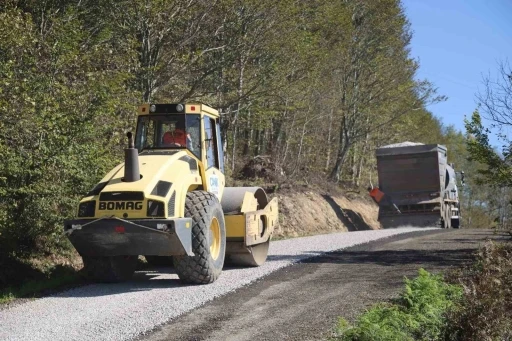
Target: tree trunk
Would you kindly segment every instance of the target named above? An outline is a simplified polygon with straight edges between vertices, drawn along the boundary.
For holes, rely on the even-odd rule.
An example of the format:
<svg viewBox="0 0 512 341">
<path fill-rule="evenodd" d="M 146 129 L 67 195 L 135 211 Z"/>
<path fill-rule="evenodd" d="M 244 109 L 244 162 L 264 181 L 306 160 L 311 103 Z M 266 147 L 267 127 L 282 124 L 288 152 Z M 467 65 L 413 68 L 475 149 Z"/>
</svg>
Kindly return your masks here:
<svg viewBox="0 0 512 341">
<path fill-rule="evenodd" d="M 307 121 L 303 124 L 302 131 L 299 145 L 299 149 L 297 157 L 296 166 L 292 174 L 295 174 L 297 170 L 301 168 L 301 157 L 303 146 L 304 138 L 306 130 L 307 122 L 309 121 Z"/>
<path fill-rule="evenodd" d="M 340 180 L 342 167 L 345 161 L 350 145 L 350 141 L 349 136 L 346 125 L 346 118 L 344 114 L 341 122 L 340 129 L 340 137 L 339 147 L 337 155 L 336 162 L 332 170 L 330 175 L 330 179 L 339 182 Z"/>
<path fill-rule="evenodd" d="M 329 169 L 330 163 L 331 151 L 332 147 L 331 144 L 332 124 L 333 115 L 334 109 L 331 109 L 331 111 L 329 117 L 329 123 L 327 141 L 326 160 L 324 171 L 328 172 L 326 171 Z"/>
<path fill-rule="evenodd" d="M 251 114 L 250 110 L 248 110 L 247 117 L 247 122 L 246 127 L 244 130 L 244 138 L 245 136 L 243 151 L 243 155 L 248 155 L 252 144 L 253 134 L 254 129 L 253 128 L 254 124 L 251 121 Z"/>
<path fill-rule="evenodd" d="M 330 175 L 330 179 L 335 180 L 333 181 L 339 182 L 341 177 L 341 170 L 346 158 L 348 150 L 348 146 L 345 144 L 344 146 L 339 149 L 337 156 L 335 165 Z"/>
<path fill-rule="evenodd" d="M 356 181 L 355 184 L 356 186 L 360 186 L 360 182 L 362 173 L 362 170 L 369 142 L 369 133 L 367 133 L 365 139 L 359 160 L 359 163 L 357 167 Z"/>
<path fill-rule="evenodd" d="M 235 166 L 236 146 L 237 138 L 237 132 L 238 130 L 236 125 L 234 125 L 233 128 L 233 138 L 232 151 L 231 170 L 233 172 L 234 172 Z M 237 115 L 236 113 L 235 115 Z"/>
<path fill-rule="evenodd" d="M 286 134 L 285 141 L 285 147 L 282 159 L 280 166 L 282 167 L 284 165 L 287 158 L 290 141 L 291 133 L 294 127 L 295 123 L 296 115 L 296 111 L 294 111 L 292 122 L 289 129 L 288 128 L 288 133 Z"/>
<path fill-rule="evenodd" d="M 351 170 L 351 175 L 352 179 L 351 180 L 352 184 L 354 184 L 356 179 L 357 165 L 357 160 L 358 152 L 357 154 L 358 148 L 358 144 L 354 144 L 354 147 L 352 151 L 352 156 L 350 168 Z"/>
<path fill-rule="evenodd" d="M 238 100 L 237 98 L 235 117 L 233 121 L 234 130 L 233 135 L 233 141 L 231 170 L 234 171 L 235 165 L 236 152 L 237 124 L 237 120 L 240 114 L 240 110 L 242 105 L 242 99 L 244 84 L 245 58 L 241 55 L 239 57 L 239 75 L 237 92 Z"/>
</svg>

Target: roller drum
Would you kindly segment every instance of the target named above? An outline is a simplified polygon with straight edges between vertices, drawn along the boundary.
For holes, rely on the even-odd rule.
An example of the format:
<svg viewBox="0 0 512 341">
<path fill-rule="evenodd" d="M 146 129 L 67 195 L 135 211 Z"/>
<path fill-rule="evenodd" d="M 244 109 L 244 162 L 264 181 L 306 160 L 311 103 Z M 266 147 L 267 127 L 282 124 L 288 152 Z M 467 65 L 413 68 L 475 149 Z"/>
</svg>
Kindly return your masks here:
<svg viewBox="0 0 512 341">
<path fill-rule="evenodd" d="M 259 187 L 226 187 L 223 192 L 221 204 L 225 215 L 237 214 L 241 214 L 241 208 L 243 201 L 245 193 L 248 192 L 252 193 L 258 202 L 258 209 L 264 209 L 268 203 L 268 198 L 265 191 Z"/>
<path fill-rule="evenodd" d="M 226 187 L 223 194 L 221 204 L 225 215 L 231 215 L 242 214 L 241 209 L 245 194 L 248 192 L 252 193 L 257 200 L 258 204 L 257 210 L 263 209 L 267 206 L 269 201 L 266 193 L 261 187 Z M 245 246 L 243 242 L 236 243 L 238 246 L 233 245 L 234 243 L 230 243 L 236 251 L 234 253 L 228 252 L 226 261 L 231 264 L 241 266 L 257 267 L 263 264 L 266 260 L 268 254 L 270 239 L 265 242 L 260 244 L 249 246 Z"/>
</svg>

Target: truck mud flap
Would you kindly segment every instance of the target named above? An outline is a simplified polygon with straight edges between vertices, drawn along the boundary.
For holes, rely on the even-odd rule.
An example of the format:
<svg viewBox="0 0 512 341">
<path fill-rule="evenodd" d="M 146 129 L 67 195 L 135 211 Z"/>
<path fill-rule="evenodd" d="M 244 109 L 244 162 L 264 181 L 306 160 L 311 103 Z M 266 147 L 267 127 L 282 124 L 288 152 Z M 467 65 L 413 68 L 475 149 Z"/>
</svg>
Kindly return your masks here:
<svg viewBox="0 0 512 341">
<path fill-rule="evenodd" d="M 407 227 L 441 227 L 441 218 L 439 214 L 421 214 L 415 215 L 411 214 L 407 214 L 388 216 L 382 216 L 378 219 L 384 229 L 388 228 Z"/>
<path fill-rule="evenodd" d="M 193 256 L 192 247 L 192 235 L 191 231 L 192 223 L 191 218 L 182 218 L 170 220 L 125 220 L 117 218 L 106 218 L 94 220 L 73 220 L 64 222 L 64 231 L 67 236 L 80 255 L 85 256 L 108 256 L 131 255 L 151 255 L 162 256 L 185 255 Z"/>
</svg>

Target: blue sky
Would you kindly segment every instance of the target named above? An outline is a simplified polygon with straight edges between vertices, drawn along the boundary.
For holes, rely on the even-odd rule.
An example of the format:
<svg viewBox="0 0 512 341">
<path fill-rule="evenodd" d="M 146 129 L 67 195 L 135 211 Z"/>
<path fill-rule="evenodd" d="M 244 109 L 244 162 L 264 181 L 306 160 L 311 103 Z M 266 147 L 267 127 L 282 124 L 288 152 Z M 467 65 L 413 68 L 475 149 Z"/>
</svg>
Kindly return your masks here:
<svg viewBox="0 0 512 341">
<path fill-rule="evenodd" d="M 443 124 L 455 126 L 459 131 L 464 131 L 464 115 L 470 116 L 477 106 L 475 95 L 480 87 L 482 90 L 482 77 L 489 74 L 496 75 L 499 60 L 508 59 L 512 64 L 512 0 L 402 0 L 413 34 L 410 54 L 420 62 L 419 79 L 427 78 L 439 88 L 439 93 L 448 96 L 448 101 L 429 106 L 429 110 L 442 120 Z M 497 147 L 499 143 L 496 138 L 492 138 L 491 143 Z"/>
</svg>

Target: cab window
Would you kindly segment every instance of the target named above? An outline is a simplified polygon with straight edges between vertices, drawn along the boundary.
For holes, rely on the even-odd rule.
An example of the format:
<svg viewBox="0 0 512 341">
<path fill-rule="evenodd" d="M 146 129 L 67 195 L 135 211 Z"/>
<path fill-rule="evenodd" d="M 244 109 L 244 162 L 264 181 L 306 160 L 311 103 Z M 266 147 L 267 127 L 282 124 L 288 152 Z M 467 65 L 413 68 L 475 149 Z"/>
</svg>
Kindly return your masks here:
<svg viewBox="0 0 512 341">
<path fill-rule="evenodd" d="M 219 168 L 222 173 L 224 173 L 225 172 L 224 167 L 224 154 L 223 147 L 221 139 L 220 122 L 218 122 L 216 123 L 217 131 L 217 140 L 218 138 L 217 145 L 219 153 Z"/>
<path fill-rule="evenodd" d="M 186 130 L 188 135 L 187 137 L 189 140 L 187 146 L 190 151 L 199 159 L 201 159 L 201 140 L 200 135 L 201 137 L 201 131 L 200 127 L 201 123 L 200 114 L 186 114 Z"/>
<path fill-rule="evenodd" d="M 139 117 L 136 136 L 135 140 L 136 148 L 140 151 L 147 149 L 179 149 L 188 148 L 196 157 L 201 158 L 200 120 L 200 115 L 192 114 L 166 114 L 164 115 L 149 115 Z"/>
<path fill-rule="evenodd" d="M 209 117 L 205 116 L 203 120 L 204 122 L 205 137 L 204 141 L 206 154 L 207 169 L 211 167 L 219 168 L 218 149 L 217 139 L 216 128 L 215 120 Z"/>
</svg>

